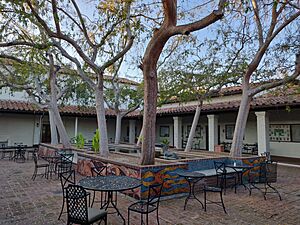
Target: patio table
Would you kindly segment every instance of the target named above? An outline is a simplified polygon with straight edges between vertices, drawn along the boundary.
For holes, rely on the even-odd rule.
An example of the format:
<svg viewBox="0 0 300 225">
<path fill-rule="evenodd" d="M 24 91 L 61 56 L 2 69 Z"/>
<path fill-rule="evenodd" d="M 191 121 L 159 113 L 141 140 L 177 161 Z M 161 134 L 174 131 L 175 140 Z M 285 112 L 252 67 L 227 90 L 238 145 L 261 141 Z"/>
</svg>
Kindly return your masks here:
<svg viewBox="0 0 300 225">
<path fill-rule="evenodd" d="M 125 176 L 118 176 L 113 175 L 109 176 L 105 176 L 87 177 L 84 178 L 79 181 L 79 185 L 83 186 L 84 188 L 89 190 L 96 191 L 107 192 L 107 199 L 105 203 L 100 207 L 106 210 L 109 208 L 113 208 L 116 212 L 122 219 L 125 225 L 125 219 L 113 201 L 113 193 L 117 191 L 121 191 L 130 190 L 139 187 L 141 184 L 141 180 L 140 180 L 136 178 Z"/>
<path fill-rule="evenodd" d="M 253 166 L 244 164 L 239 164 L 233 163 L 235 164 L 229 164 L 225 165 L 225 167 L 233 169 L 238 175 L 239 181 L 240 179 L 240 184 L 244 186 L 246 190 L 246 188 L 248 188 L 243 182 L 243 175 L 249 170 L 253 168 Z"/>
<path fill-rule="evenodd" d="M 177 172 L 177 175 L 184 178 L 188 182 L 189 186 L 189 193 L 186 199 L 185 198 L 184 211 L 186 208 L 186 206 L 189 199 L 194 199 L 198 201 L 202 206 L 203 209 L 204 207 L 204 206 L 202 202 L 195 196 L 195 192 L 194 190 L 195 184 L 201 180 L 205 177 L 205 174 L 200 173 L 198 172 L 184 171 L 181 171 Z"/>
<path fill-rule="evenodd" d="M 26 152 L 25 147 L 28 147 L 26 146 L 17 146 L 15 147 L 14 156 L 12 157 L 13 161 L 14 159 L 17 163 L 19 158 L 22 161 L 20 162 L 25 162 L 25 154 Z"/>
</svg>

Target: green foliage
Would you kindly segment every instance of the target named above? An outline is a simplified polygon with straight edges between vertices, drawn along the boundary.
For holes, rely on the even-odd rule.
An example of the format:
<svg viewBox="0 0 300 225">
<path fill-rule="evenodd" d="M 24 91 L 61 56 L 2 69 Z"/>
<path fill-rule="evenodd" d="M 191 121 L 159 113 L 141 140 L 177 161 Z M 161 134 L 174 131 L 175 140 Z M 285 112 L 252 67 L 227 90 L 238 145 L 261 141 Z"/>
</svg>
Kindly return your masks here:
<svg viewBox="0 0 300 225">
<path fill-rule="evenodd" d="M 77 148 L 83 148 L 84 146 L 85 140 L 84 136 L 80 133 L 75 137 L 75 144 Z"/>
<path fill-rule="evenodd" d="M 100 133 L 98 129 L 97 129 L 92 141 L 92 148 L 97 154 L 99 151 L 100 146 L 99 142 L 100 138 Z"/>
<path fill-rule="evenodd" d="M 170 143 L 168 139 L 166 139 L 166 138 L 162 140 L 161 143 L 166 146 L 169 146 L 169 142 Z"/>
</svg>

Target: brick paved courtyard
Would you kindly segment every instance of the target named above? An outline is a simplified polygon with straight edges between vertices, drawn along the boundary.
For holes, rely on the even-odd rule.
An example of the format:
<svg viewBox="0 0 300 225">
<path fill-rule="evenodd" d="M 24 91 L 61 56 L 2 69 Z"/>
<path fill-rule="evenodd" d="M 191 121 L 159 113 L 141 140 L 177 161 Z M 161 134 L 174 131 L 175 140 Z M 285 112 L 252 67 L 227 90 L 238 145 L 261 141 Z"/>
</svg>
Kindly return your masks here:
<svg viewBox="0 0 300 225">
<path fill-rule="evenodd" d="M 279 166 L 279 178 L 276 186 L 282 195 L 283 199 L 281 202 L 276 195 L 269 195 L 267 201 L 264 200 L 262 194 L 255 190 L 251 197 L 247 191 L 240 187 L 236 195 L 230 188 L 224 198 L 228 215 L 223 213 L 222 208 L 212 205 L 208 205 L 208 212 L 205 212 L 198 203 L 192 200 L 188 203 L 187 210 L 183 211 L 184 198 L 166 200 L 161 203 L 160 212 L 160 221 L 162 225 L 179 224 L 185 225 L 200 224 L 268 224 L 272 225 L 277 224 L 300 224 L 300 169 L 296 168 Z M 61 204 L 61 189 L 58 179 L 47 180 L 41 177 L 37 177 L 35 181 L 30 180 L 33 170 L 33 162 L 17 163 L 6 160 L 0 160 L 0 225 L 16 224 L 21 225 L 55 225 L 66 224 L 66 215 L 63 214 L 61 222 L 57 220 Z M 134 200 L 123 195 L 119 195 L 118 202 L 118 206 L 126 219 L 128 205 Z M 122 224 L 121 219 L 114 214 L 110 214 L 108 218 L 109 224 Z M 132 224 L 140 224 L 138 214 L 132 217 Z M 156 224 L 154 214 L 150 218 L 150 224 Z M 198 197 L 203 199 L 203 194 L 199 192 Z"/>
</svg>

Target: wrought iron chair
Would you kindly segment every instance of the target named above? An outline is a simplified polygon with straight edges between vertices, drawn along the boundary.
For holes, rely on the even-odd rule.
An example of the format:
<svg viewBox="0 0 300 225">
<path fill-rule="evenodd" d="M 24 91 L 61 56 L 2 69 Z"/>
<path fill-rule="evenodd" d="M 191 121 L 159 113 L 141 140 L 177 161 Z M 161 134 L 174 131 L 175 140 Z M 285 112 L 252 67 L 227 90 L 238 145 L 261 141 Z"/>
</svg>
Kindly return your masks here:
<svg viewBox="0 0 300 225">
<path fill-rule="evenodd" d="M 236 193 L 237 180 L 236 176 L 237 172 L 232 174 L 233 173 L 228 174 L 225 167 L 225 163 L 224 162 L 214 161 L 214 165 L 216 172 L 217 181 L 217 185 L 218 187 L 219 185 L 224 192 L 224 196 L 226 193 L 227 181 L 230 180 L 234 180 L 234 184 L 235 192 Z"/>
<path fill-rule="evenodd" d="M 72 171 L 64 172 L 59 174 L 61 186 L 62 188 L 62 192 L 63 200 L 61 209 L 58 219 L 59 221 L 63 212 L 66 199 L 66 195 L 65 188 L 70 184 L 75 185 L 76 183 L 75 172 L 74 170 L 70 170 Z"/>
<path fill-rule="evenodd" d="M 60 173 L 67 172 L 72 170 L 73 163 L 73 159 L 74 155 L 73 153 L 63 153 L 65 154 L 60 154 L 61 158 L 60 159 L 56 164 L 56 168 L 55 171 L 56 171 L 58 175 L 58 177 Z"/>
<path fill-rule="evenodd" d="M 266 195 L 269 193 L 276 193 L 279 197 L 280 200 L 282 200 L 281 196 L 277 189 L 270 184 L 278 182 L 277 181 L 277 162 L 273 162 L 267 161 L 262 163 L 261 163 L 258 170 L 254 168 L 253 170 L 250 170 L 249 177 L 249 195 L 251 195 L 252 191 L 252 189 L 256 189 L 262 192 L 264 196 L 265 201 L 266 199 Z M 264 187 L 259 187 L 260 184 L 264 185 L 262 186 Z"/>
<path fill-rule="evenodd" d="M 93 161 L 93 166 L 91 168 L 91 172 L 92 176 L 106 176 L 107 174 L 107 165 L 101 162 L 97 161 Z M 100 192 L 100 207 L 102 207 L 104 201 L 105 202 L 107 198 L 107 193 L 105 192 Z M 92 207 L 95 201 L 96 203 L 95 199 L 96 195 L 96 191 L 93 191 L 93 197 L 91 205 Z"/>
<path fill-rule="evenodd" d="M 163 182 L 159 184 L 150 185 L 148 189 L 148 195 L 146 200 L 140 200 L 132 204 L 128 207 L 128 225 L 130 224 L 130 211 L 136 212 L 141 214 L 141 224 L 144 224 L 143 218 L 145 214 L 146 216 L 146 224 L 148 225 L 148 215 L 156 210 L 156 214 L 157 224 L 159 224 L 159 210 L 158 212 L 159 207 L 160 199 L 163 187 Z"/>
<path fill-rule="evenodd" d="M 260 155 L 265 157 L 265 161 L 268 162 L 272 162 L 271 157 L 271 156 L 270 152 L 264 152 L 260 154 Z"/>
<path fill-rule="evenodd" d="M 222 192 L 223 194 L 222 186 L 220 187 L 204 186 L 203 190 L 204 192 L 204 209 L 206 213 L 207 208 L 207 204 L 215 204 L 221 206 L 222 206 L 223 209 L 226 214 L 227 214 L 223 200 Z M 215 193 L 219 193 L 220 195 L 220 201 L 216 201 L 208 200 L 207 197 L 207 192 Z"/>
<path fill-rule="evenodd" d="M 104 210 L 93 208 L 88 207 L 88 202 L 87 200 L 88 194 L 84 188 L 80 186 L 76 185 L 71 185 L 70 183 L 66 189 L 66 194 L 67 212 L 68 214 L 67 219 L 67 223 L 68 225 L 72 223 L 88 225 L 86 224 L 92 224 L 98 221 L 102 222 L 103 220 L 106 225 L 107 223 L 107 212 Z"/>
<path fill-rule="evenodd" d="M 44 173 L 40 175 L 47 177 L 46 178 L 48 179 L 49 164 L 48 163 L 44 163 L 40 164 L 38 162 L 38 158 L 36 153 L 33 153 L 33 157 L 34 165 L 35 165 L 34 172 L 32 176 L 32 180 L 36 180 L 35 179 L 38 174 L 37 175 L 38 169 L 42 168 L 44 169 Z"/>
</svg>

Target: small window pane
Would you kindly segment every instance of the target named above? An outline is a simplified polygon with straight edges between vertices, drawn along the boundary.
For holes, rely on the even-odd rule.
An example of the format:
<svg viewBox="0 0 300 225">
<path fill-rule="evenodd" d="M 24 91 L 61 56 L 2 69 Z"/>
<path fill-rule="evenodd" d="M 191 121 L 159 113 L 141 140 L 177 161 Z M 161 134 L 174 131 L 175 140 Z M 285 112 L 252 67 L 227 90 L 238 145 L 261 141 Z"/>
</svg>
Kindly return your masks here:
<svg viewBox="0 0 300 225">
<path fill-rule="evenodd" d="M 300 142 L 300 125 L 291 125 L 292 135 L 292 141 L 295 142 Z"/>
</svg>

